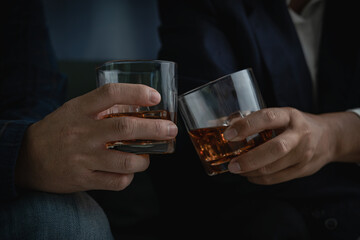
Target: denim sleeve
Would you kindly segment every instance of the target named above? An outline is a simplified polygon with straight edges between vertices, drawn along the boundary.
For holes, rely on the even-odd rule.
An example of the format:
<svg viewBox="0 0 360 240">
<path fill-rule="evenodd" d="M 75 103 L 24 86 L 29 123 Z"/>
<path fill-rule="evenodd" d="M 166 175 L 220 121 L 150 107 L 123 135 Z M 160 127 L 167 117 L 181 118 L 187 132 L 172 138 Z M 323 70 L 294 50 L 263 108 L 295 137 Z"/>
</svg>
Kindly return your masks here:
<svg viewBox="0 0 360 240">
<path fill-rule="evenodd" d="M 8 200 L 13 198 L 17 195 L 14 181 L 14 177 L 15 165 L 23 136 L 28 126 L 33 123 L 40 120 L 53 111 L 63 103 L 65 99 L 66 79 L 58 70 L 55 56 L 52 49 L 46 24 L 41 0 L 14 0 L 8 2 L 7 7 L 0 10 L 0 15 L 6 20 L 0 22 L 2 34 L 2 43 L 0 46 L 0 88 L 0 200 Z"/>
<path fill-rule="evenodd" d="M 0 200 L 11 198 L 16 196 L 16 192 L 15 188 L 14 179 L 15 165 L 22 139 L 27 127 L 33 122 L 29 121 L 18 120 L 12 121 L 0 120 L 0 183 Z"/>
</svg>

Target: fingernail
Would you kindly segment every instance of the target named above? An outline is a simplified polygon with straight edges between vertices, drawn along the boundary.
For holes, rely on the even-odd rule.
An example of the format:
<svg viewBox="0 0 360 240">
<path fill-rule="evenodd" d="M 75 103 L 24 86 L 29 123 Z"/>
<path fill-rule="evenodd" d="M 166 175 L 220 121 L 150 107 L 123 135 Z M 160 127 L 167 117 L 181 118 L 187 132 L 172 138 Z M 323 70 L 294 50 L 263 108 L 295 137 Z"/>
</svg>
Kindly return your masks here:
<svg viewBox="0 0 360 240">
<path fill-rule="evenodd" d="M 237 129 L 231 128 L 229 129 L 228 129 L 224 132 L 223 136 L 224 134 L 225 139 L 230 140 L 234 139 L 238 134 L 236 130 Z"/>
<path fill-rule="evenodd" d="M 150 102 L 151 102 L 155 104 L 159 103 L 161 99 L 161 97 L 159 93 L 157 91 L 151 90 L 150 93 L 150 100 L 149 98 Z"/>
<path fill-rule="evenodd" d="M 178 130 L 177 126 L 173 124 L 169 124 L 168 129 L 168 136 L 171 137 L 175 137 L 177 135 L 178 131 Z"/>
<path fill-rule="evenodd" d="M 233 163 L 229 163 L 228 168 L 229 171 L 235 173 L 237 173 L 241 171 L 241 168 L 239 163 L 237 162 L 231 162 Z"/>
</svg>

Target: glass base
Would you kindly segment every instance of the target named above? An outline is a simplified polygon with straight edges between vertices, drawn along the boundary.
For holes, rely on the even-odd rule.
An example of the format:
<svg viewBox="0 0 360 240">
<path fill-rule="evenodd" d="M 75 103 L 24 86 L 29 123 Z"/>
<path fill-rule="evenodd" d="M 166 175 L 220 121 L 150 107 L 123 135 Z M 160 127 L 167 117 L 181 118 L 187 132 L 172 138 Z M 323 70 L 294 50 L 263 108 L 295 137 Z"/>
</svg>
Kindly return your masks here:
<svg viewBox="0 0 360 240">
<path fill-rule="evenodd" d="M 118 141 L 107 144 L 107 148 L 125 152 L 133 153 L 138 154 L 166 154 L 173 153 L 175 149 L 175 140 L 161 141 L 154 141 L 134 140 L 132 141 Z"/>
<path fill-rule="evenodd" d="M 228 169 L 228 165 L 230 161 L 230 159 L 227 159 L 227 161 L 223 161 L 223 162 L 220 161 L 212 163 L 204 163 L 205 170 L 208 176 L 213 176 L 217 175 L 223 173 L 230 171 Z"/>
</svg>

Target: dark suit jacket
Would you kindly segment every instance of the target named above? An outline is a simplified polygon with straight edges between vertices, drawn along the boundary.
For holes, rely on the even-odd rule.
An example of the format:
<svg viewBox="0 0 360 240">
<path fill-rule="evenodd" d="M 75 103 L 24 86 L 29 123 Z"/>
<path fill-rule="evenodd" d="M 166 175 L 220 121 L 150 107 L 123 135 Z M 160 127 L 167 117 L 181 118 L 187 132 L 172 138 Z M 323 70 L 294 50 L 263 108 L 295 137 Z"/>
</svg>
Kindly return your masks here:
<svg viewBox="0 0 360 240">
<path fill-rule="evenodd" d="M 158 58 L 176 61 L 178 65 L 180 94 L 195 87 L 224 75 L 249 67 L 253 68 L 254 72 L 267 106 L 290 106 L 306 112 L 322 113 L 327 112 L 342 111 L 360 106 L 360 38 L 356 34 L 360 18 L 358 12 L 351 1 L 326 1 L 324 15 L 318 67 L 318 98 L 319 106 L 315 110 L 310 76 L 301 46 L 284 0 L 227 0 L 177 1 L 159 0 L 161 23 L 159 30 L 162 45 Z M 299 209 L 303 216 L 317 215 L 322 227 L 326 217 L 332 214 L 336 219 L 346 215 L 343 221 L 356 222 L 356 225 L 347 225 L 348 230 L 355 226 L 359 228 L 360 206 L 342 203 L 331 205 L 332 201 L 351 199 L 352 204 L 360 201 L 360 168 L 354 164 L 338 163 L 329 164 L 314 175 L 271 186 L 262 186 L 251 184 L 238 175 L 226 174 L 210 177 L 205 175 L 197 155 L 187 135 L 180 117 L 176 154 L 153 157 L 151 169 L 156 189 L 160 192 L 159 198 L 167 218 L 185 215 L 198 220 L 200 215 L 217 218 L 219 212 L 226 211 L 227 206 L 236 206 L 245 199 L 275 199 L 291 203 Z M 324 214 L 313 214 L 316 210 Z"/>
<path fill-rule="evenodd" d="M 33 123 L 40 120 L 59 106 L 65 99 L 65 88 L 66 84 L 65 77 L 59 73 L 50 41 L 43 11 L 42 2 L 39 0 L 29 1 L 18 0 L 14 1 L 10 1 L 6 6 L 1 8 L 0 15 L 2 20 L 0 24 L 2 42 L 0 46 L 0 165 L 0 200 L 9 200 L 15 197 L 17 193 L 15 188 L 14 179 L 15 164 L 18 156 L 20 146 L 25 132 L 28 126 Z"/>
</svg>

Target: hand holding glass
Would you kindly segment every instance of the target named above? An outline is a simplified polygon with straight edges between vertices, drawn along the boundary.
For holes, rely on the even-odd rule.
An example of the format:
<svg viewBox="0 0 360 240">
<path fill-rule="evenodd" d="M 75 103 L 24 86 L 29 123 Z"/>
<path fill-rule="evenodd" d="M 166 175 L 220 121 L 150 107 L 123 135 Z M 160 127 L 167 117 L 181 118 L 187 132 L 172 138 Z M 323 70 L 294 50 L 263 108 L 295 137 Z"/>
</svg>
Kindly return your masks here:
<svg viewBox="0 0 360 240">
<path fill-rule="evenodd" d="M 101 118 L 122 117 L 134 117 L 154 119 L 161 119 L 173 121 L 176 125 L 177 99 L 177 89 L 176 66 L 174 62 L 158 60 L 135 60 L 131 61 L 111 61 L 104 64 L 96 69 L 97 77 L 97 87 L 110 83 L 122 83 L 143 84 L 151 87 L 157 90 L 161 96 L 161 101 L 158 105 L 149 107 L 130 105 L 115 105 L 102 114 Z M 174 152 L 175 148 L 175 139 L 168 140 L 135 139 L 133 140 L 120 140 L 107 143 L 107 148 L 112 149 L 139 154 L 161 154 Z"/>
<path fill-rule="evenodd" d="M 241 154 L 246 152 L 272 138 L 273 134 L 273 130 L 267 130 L 249 137 L 241 141 L 229 141 L 224 138 L 223 133 L 229 125 L 232 120 L 246 116 L 265 107 L 264 103 L 251 69 L 245 69 L 215 80 L 183 94 L 179 96 L 179 103 L 181 114 L 193 144 L 208 175 L 214 175 L 228 171 L 228 164 L 231 159 Z"/>
</svg>

